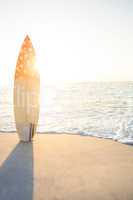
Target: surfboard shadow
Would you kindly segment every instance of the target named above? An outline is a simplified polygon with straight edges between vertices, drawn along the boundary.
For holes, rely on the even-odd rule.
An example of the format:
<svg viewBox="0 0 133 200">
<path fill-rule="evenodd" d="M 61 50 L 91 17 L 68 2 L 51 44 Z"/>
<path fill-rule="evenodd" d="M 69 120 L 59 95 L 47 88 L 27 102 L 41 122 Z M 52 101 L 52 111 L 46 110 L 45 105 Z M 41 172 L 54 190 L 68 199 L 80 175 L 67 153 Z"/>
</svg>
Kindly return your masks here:
<svg viewBox="0 0 133 200">
<path fill-rule="evenodd" d="M 15 148 L 10 154 L 0 168 L 0 200 L 32 200 L 33 198 L 33 151 L 33 144 L 31 143 L 27 144 L 23 143 L 18 143 Z"/>
</svg>

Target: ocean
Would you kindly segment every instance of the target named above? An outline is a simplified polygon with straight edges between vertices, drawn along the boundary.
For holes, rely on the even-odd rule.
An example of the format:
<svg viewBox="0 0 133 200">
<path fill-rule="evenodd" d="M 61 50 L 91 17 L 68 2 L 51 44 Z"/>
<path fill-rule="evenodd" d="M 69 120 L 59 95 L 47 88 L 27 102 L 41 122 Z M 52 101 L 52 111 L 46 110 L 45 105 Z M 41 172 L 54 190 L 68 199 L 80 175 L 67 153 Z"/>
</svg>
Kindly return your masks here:
<svg viewBox="0 0 133 200">
<path fill-rule="evenodd" d="M 79 83 L 67 83 L 48 85 L 41 85 L 40 106 L 40 114 L 38 128 L 38 132 L 43 133 L 47 133 L 49 132 L 62 134 L 60 133 L 64 132 L 70 134 L 78 134 L 84 136 L 92 136 L 116 140 L 123 143 L 133 144 L 133 82 L 83 82 Z M 15 126 L 13 112 L 13 89 L 11 88 L 4 87 L 0 89 L 0 132 L 15 132 Z"/>
</svg>

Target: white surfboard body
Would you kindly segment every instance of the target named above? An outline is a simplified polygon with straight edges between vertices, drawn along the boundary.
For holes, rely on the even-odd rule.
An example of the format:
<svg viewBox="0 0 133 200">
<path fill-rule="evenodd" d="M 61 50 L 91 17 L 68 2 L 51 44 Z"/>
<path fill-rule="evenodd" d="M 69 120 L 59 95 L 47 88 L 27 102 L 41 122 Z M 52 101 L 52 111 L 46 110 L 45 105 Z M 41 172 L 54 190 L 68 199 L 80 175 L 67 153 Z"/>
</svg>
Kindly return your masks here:
<svg viewBox="0 0 133 200">
<path fill-rule="evenodd" d="M 39 104 L 40 84 L 40 77 L 38 72 L 36 66 L 35 52 L 30 39 L 27 35 L 21 47 L 17 62 L 15 74 L 14 85 L 14 113 L 17 131 L 20 141 L 27 142 L 31 142 L 34 135 L 35 135 L 39 116 Z"/>
</svg>

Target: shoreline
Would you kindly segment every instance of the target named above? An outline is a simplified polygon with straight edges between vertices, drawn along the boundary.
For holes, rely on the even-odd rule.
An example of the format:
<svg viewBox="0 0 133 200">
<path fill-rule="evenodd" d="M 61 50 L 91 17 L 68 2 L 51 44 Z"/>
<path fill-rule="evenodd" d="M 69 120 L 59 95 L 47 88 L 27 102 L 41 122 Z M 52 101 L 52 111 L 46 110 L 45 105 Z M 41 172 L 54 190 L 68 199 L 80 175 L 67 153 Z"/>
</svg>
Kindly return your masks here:
<svg viewBox="0 0 133 200">
<path fill-rule="evenodd" d="M 132 186 L 133 178 L 133 151 L 131 146 L 114 142 L 116 141 L 92 137 L 82 137 L 79 135 L 54 134 L 37 134 L 32 143 L 20 143 L 16 134 L 12 134 L 0 134 L 0 143 L 1 141 L 0 150 L 1 154 L 0 159 L 0 199 L 5 200 L 15 199 L 36 200 L 44 199 L 53 200 L 89 200 L 87 199 L 96 200 L 112 200 L 116 199 L 121 200 L 132 200 L 133 194 Z"/>
<path fill-rule="evenodd" d="M 53 131 L 49 132 L 47 131 L 45 132 L 36 132 L 35 136 L 36 135 L 40 134 L 41 135 L 68 135 L 72 136 L 74 135 L 76 136 L 87 137 L 91 138 L 90 137 L 98 139 L 109 140 L 119 143 L 126 145 L 133 146 L 133 138 L 123 137 L 124 138 L 119 138 L 119 137 L 118 135 L 118 139 L 114 137 L 114 138 L 109 137 L 105 137 L 88 134 L 87 136 L 87 134 L 83 134 L 70 132 L 59 132 Z M 16 134 L 16 131 L 0 131 L 0 135 L 5 134 Z"/>
</svg>

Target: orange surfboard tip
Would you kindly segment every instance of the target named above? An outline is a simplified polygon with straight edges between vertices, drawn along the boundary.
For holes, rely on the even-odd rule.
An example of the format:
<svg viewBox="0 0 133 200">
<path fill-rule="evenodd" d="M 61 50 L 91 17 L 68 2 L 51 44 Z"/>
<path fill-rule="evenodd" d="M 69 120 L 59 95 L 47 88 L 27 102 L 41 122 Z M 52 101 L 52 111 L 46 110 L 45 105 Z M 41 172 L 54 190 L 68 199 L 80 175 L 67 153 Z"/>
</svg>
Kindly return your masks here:
<svg viewBox="0 0 133 200">
<path fill-rule="evenodd" d="M 30 38 L 28 34 L 27 34 L 24 40 L 27 41 L 25 40 L 30 40 Z"/>
</svg>

